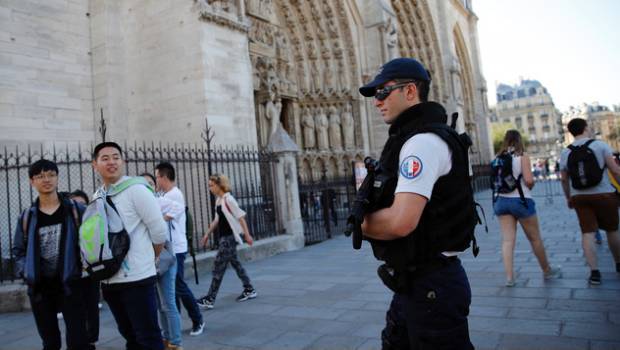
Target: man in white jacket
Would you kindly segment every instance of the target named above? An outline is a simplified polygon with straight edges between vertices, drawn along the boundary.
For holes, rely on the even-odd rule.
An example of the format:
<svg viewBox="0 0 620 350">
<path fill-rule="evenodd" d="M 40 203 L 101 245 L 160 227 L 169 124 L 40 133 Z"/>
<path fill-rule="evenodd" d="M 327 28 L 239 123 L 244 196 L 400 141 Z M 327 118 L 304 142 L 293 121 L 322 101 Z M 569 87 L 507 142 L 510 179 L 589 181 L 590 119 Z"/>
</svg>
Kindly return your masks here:
<svg viewBox="0 0 620 350">
<path fill-rule="evenodd" d="M 157 188 L 163 193 L 162 197 L 178 204 L 183 209 L 179 211 L 171 209 L 164 213 L 164 220 L 168 221 L 171 231 L 173 249 L 177 259 L 177 271 L 175 288 L 177 301 L 177 306 L 181 311 L 179 299 L 187 310 L 189 316 L 192 321 L 192 328 L 190 335 L 195 336 L 199 335 L 203 332 L 204 326 L 203 318 L 196 300 L 192 292 L 184 280 L 184 263 L 188 250 L 188 244 L 186 234 L 186 225 L 185 202 L 183 194 L 177 186 L 175 182 L 176 176 L 175 170 L 172 164 L 168 162 L 162 162 L 156 166 L 155 172 Z"/>
<path fill-rule="evenodd" d="M 164 347 L 157 317 L 156 291 L 155 287 L 156 277 L 156 261 L 167 237 L 167 228 L 153 193 L 147 186 L 138 185 L 130 186 L 118 193 L 114 189 L 129 179 L 124 173 L 121 147 L 113 142 L 103 142 L 96 146 L 93 153 L 93 167 L 101 177 L 103 184 L 102 190 L 109 194 L 117 193 L 110 197 L 123 222 L 124 226 L 130 237 L 130 248 L 120 270 L 108 280 L 102 281 L 103 295 L 117 323 L 119 331 L 126 340 L 126 349 L 144 349 L 163 350 Z"/>
</svg>

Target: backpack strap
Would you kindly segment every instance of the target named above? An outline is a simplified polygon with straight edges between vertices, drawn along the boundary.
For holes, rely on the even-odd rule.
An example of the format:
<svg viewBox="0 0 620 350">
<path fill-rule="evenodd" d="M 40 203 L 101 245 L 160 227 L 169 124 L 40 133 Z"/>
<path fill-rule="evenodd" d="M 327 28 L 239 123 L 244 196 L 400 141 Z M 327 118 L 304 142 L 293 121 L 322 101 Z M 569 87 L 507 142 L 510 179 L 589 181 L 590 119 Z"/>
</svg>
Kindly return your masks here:
<svg viewBox="0 0 620 350">
<path fill-rule="evenodd" d="M 31 207 L 27 208 L 29 209 L 24 210 L 21 216 L 20 220 L 22 227 L 22 234 L 24 246 L 27 250 L 28 236 L 28 230 L 30 215 L 30 211 Z"/>
</svg>

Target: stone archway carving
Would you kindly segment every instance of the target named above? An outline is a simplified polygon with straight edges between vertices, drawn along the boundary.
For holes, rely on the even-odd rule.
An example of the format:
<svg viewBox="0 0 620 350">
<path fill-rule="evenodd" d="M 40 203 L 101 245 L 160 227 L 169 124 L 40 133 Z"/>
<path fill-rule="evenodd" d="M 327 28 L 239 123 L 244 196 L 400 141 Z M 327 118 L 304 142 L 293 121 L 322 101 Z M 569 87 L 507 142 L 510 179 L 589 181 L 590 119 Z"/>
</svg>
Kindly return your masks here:
<svg viewBox="0 0 620 350">
<path fill-rule="evenodd" d="M 392 0 L 392 5 L 398 21 L 398 44 L 401 57 L 413 57 L 419 59 L 425 66 L 430 71 L 433 82 L 430 93 L 429 99 L 443 103 L 447 102 L 447 93 L 443 68 L 437 35 L 434 28 L 433 21 L 428 5 L 425 0 Z"/>
<path fill-rule="evenodd" d="M 473 141 L 474 145 L 474 150 L 479 150 L 479 140 L 474 105 L 474 88 L 472 68 L 466 44 L 461 31 L 457 24 L 454 29 L 453 32 L 455 46 L 456 60 L 450 70 L 452 81 L 452 87 L 456 102 L 458 107 L 462 108 L 462 117 L 464 121 L 465 131 L 469 134 Z"/>
<path fill-rule="evenodd" d="M 248 35 L 250 56 L 253 68 L 253 81 L 259 140 L 260 147 L 265 147 L 268 141 L 264 131 L 266 107 L 269 100 L 269 91 L 276 91 L 277 99 L 281 99 L 284 111 L 291 111 L 285 116 L 290 122 L 283 126 L 302 150 L 298 155 L 298 164 L 313 164 L 312 171 L 316 171 L 318 165 L 326 166 L 328 158 L 334 157 L 336 164 L 341 164 L 345 155 L 358 153 L 364 147 L 361 138 L 361 122 L 359 112 L 354 102 L 357 97 L 356 88 L 361 83 L 357 58 L 350 26 L 350 17 L 342 0 L 323 0 L 309 1 L 287 0 L 245 0 L 245 8 L 249 26 Z M 299 173 L 302 179 L 320 180 L 321 176 Z M 337 176 L 341 173 L 338 166 L 331 176 Z M 306 172 L 305 165 L 299 165 L 300 172 Z M 323 164 L 317 161 L 320 157 L 324 158 Z M 345 125 L 355 130 L 344 130 Z M 324 138 L 327 131 L 327 142 Z"/>
</svg>

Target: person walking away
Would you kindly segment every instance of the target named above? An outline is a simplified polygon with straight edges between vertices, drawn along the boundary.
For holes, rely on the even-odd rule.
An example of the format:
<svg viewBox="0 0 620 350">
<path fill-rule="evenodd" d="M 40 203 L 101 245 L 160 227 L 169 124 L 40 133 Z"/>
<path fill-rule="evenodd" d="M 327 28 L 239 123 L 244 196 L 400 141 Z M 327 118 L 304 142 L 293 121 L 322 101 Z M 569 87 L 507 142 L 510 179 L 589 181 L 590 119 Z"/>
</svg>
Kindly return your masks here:
<svg viewBox="0 0 620 350">
<path fill-rule="evenodd" d="M 78 231 L 84 207 L 68 198 L 59 196 L 57 191 L 58 181 L 58 167 L 54 162 L 42 159 L 31 164 L 28 171 L 31 186 L 37 191 L 38 197 L 32 205 L 21 213 L 16 226 L 13 243 L 12 253 L 15 260 L 15 270 L 17 276 L 24 279 L 28 287 L 28 296 L 38 332 L 41 338 L 44 350 L 61 350 L 61 335 L 58 324 L 57 311 L 62 313 L 66 328 L 66 338 L 67 348 L 74 350 L 95 349 L 94 345 L 88 343 L 83 292 L 84 285 L 81 280 L 81 266 L 78 242 Z"/>
<path fill-rule="evenodd" d="M 573 118 L 567 125 L 568 130 L 575 138 L 572 144 L 562 150 L 560 159 L 561 181 L 568 207 L 576 211 L 582 234 L 582 245 L 587 263 L 591 271 L 588 280 L 590 284 L 597 285 L 601 283 L 601 275 L 594 246 L 595 233 L 599 228 L 606 232 L 608 246 L 615 261 L 616 272 L 620 273 L 620 239 L 618 235 L 618 225 L 619 221 L 618 208 L 618 200 L 605 167 L 609 169 L 616 181 L 620 180 L 620 167 L 615 161 L 612 150 L 606 143 L 592 138 L 586 120 L 579 118 Z"/>
<path fill-rule="evenodd" d="M 185 307 L 192 322 L 191 336 L 197 336 L 202 334 L 205 325 L 197 301 L 189 287 L 184 280 L 184 263 L 188 250 L 188 244 L 186 232 L 186 214 L 185 210 L 186 206 L 185 199 L 182 192 L 176 185 L 176 174 L 174 166 L 168 162 L 163 162 L 157 165 L 155 172 L 157 188 L 162 192 L 161 198 L 176 203 L 181 209 L 181 211 L 170 210 L 169 212 L 164 212 L 164 218 L 169 224 L 172 231 L 173 247 L 177 261 L 177 273 L 175 279 L 176 304 L 180 311 L 181 303 Z"/>
<path fill-rule="evenodd" d="M 541 237 L 539 224 L 536 212 L 536 207 L 530 191 L 535 184 L 531 168 L 530 158 L 525 154 L 521 134 L 516 130 L 508 130 L 505 135 L 502 147 L 494 163 L 494 169 L 498 169 L 497 163 L 507 161 L 506 168 L 508 173 L 502 176 L 508 176 L 509 182 L 516 184 L 499 192 L 494 200 L 493 208 L 500 224 L 500 229 L 502 236 L 502 255 L 506 276 L 506 286 L 511 287 L 515 286 L 514 265 L 514 252 L 516 239 L 517 223 L 521 225 L 542 270 L 544 279 L 561 278 L 561 271 L 559 267 L 553 267 L 549 264 Z M 497 179 L 500 188 L 502 179 Z"/>
<path fill-rule="evenodd" d="M 102 281 L 102 293 L 116 322 L 120 333 L 126 340 L 126 349 L 140 349 L 163 350 L 164 346 L 157 318 L 156 284 L 156 264 L 167 237 L 167 228 L 152 190 L 142 178 L 132 178 L 124 175 L 124 163 L 121 146 L 113 142 L 103 142 L 94 147 L 92 166 L 101 177 L 103 185 L 94 196 L 103 195 L 110 199 L 130 237 L 130 247 L 119 271 L 110 278 Z"/>
<path fill-rule="evenodd" d="M 239 207 L 237 202 L 230 192 L 231 191 L 229 179 L 225 175 L 217 174 L 209 177 L 209 189 L 216 197 L 216 216 L 201 240 L 201 244 L 206 247 L 210 236 L 217 228 L 218 232 L 219 242 L 218 250 L 214 264 L 212 282 L 208 293 L 198 300 L 199 305 L 206 309 L 212 309 L 227 266 L 230 263 L 243 283 L 244 291 L 235 299 L 240 302 L 257 297 L 257 293 L 250 281 L 245 270 L 238 259 L 237 255 L 236 246 L 242 243 L 240 234 L 243 233 L 245 241 L 251 246 L 253 243 L 253 239 L 249 231 L 245 218 L 246 213 Z"/>
</svg>

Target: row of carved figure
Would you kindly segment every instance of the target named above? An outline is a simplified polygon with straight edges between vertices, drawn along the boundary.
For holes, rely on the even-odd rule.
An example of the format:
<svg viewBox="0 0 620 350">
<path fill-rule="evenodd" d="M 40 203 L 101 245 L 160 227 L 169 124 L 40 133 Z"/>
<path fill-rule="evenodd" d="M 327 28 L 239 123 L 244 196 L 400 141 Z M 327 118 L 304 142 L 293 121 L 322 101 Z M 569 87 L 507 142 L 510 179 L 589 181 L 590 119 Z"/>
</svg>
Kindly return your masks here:
<svg viewBox="0 0 620 350">
<path fill-rule="evenodd" d="M 306 106 L 302 108 L 301 121 L 303 132 L 303 141 L 305 149 L 318 149 L 319 151 L 332 150 L 350 150 L 355 148 L 355 124 L 351 109 L 351 105 L 347 102 L 341 110 L 335 105 L 320 105 L 312 107 Z"/>
</svg>

